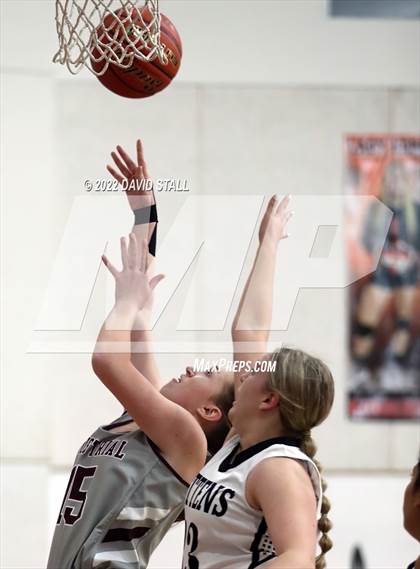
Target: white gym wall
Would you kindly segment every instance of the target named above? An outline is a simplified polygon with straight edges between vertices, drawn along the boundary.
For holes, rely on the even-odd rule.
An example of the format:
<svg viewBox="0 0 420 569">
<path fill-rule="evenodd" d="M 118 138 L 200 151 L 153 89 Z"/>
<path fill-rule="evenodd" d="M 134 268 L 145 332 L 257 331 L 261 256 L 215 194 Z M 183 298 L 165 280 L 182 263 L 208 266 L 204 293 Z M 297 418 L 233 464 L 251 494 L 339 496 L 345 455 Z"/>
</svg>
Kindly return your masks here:
<svg viewBox="0 0 420 569">
<path fill-rule="evenodd" d="M 420 31 L 418 21 L 329 19 L 325 0 L 227 1 L 161 0 L 162 10 L 174 21 L 184 42 L 184 58 L 179 75 L 170 88 L 150 100 L 126 101 L 106 91 L 86 70 L 76 77 L 50 62 L 56 47 L 53 0 L 2 0 L 1 88 L 2 92 L 2 337 L 2 500 L 1 569 L 44 568 L 53 525 L 71 464 L 79 445 L 97 425 L 113 418 L 121 409 L 90 371 L 90 354 L 67 353 L 50 346 L 50 353 L 36 353 L 35 344 L 55 341 L 34 331 L 44 295 L 74 200 L 86 196 L 82 181 L 105 177 L 109 153 L 118 143 L 131 149 L 137 136 L 142 136 L 151 173 L 157 178 L 176 177 L 189 179 L 190 195 L 242 195 L 290 193 L 296 196 L 343 193 L 343 133 L 420 132 Z M 332 366 L 336 379 L 336 404 L 328 421 L 314 433 L 330 485 L 335 546 L 328 556 L 329 568 L 347 569 L 352 545 L 362 544 L 369 569 L 395 569 L 407 565 L 419 551 L 415 543 L 402 529 L 402 493 L 419 448 L 419 426 L 400 422 L 349 422 L 345 414 L 346 325 L 346 289 L 301 289 L 288 330 L 277 334 L 276 338 L 319 354 Z M 183 535 L 181 525 L 161 545 L 152 563 L 155 569 L 176 569 Z M 182 195 L 158 193 L 161 239 L 186 198 Z M 103 278 L 100 274 L 97 299 L 93 298 L 85 335 L 74 336 L 83 342 L 95 333 L 102 311 Z M 160 355 L 161 367 L 170 378 L 193 360 L 194 354 Z M 100 220 L 91 217 L 92 235 Z M 201 211 L 190 222 L 200 224 Z M 98 205 L 108 196 L 95 195 Z"/>
</svg>

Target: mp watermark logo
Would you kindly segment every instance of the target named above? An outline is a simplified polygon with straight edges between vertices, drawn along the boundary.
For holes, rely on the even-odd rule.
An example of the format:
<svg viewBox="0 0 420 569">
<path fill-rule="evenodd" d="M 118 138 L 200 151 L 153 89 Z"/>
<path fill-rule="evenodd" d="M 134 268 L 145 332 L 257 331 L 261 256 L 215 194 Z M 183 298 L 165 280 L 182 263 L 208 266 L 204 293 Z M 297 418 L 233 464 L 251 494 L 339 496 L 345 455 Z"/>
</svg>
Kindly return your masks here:
<svg viewBox="0 0 420 569">
<path fill-rule="evenodd" d="M 159 234 L 157 254 L 157 270 L 167 276 L 156 289 L 152 322 L 155 341 L 153 346 L 154 352 L 171 353 L 218 353 L 231 352 L 230 327 L 257 250 L 259 223 L 269 197 L 260 195 L 219 195 L 193 196 L 189 195 L 177 213 L 160 214 Z M 112 306 L 114 292 L 112 279 L 101 265 L 100 259 L 105 249 L 109 258 L 118 266 L 119 254 L 119 236 L 128 234 L 132 227 L 132 216 L 122 195 L 104 195 L 99 199 L 91 194 L 75 197 L 61 240 L 28 351 L 42 353 L 92 353 L 98 330 Z M 286 330 L 292 317 L 299 291 L 304 288 L 343 288 L 374 270 L 384 243 L 389 224 L 377 241 L 377 253 L 363 273 L 350 275 L 347 269 L 346 246 L 349 228 L 345 222 L 346 212 L 366 211 L 375 198 L 368 196 L 305 196 L 292 197 L 292 209 L 296 213 L 287 226 L 291 237 L 279 243 L 271 331 Z M 377 203 L 391 223 L 392 214 L 382 202 Z M 143 351 L 145 347 L 139 341 L 132 349 Z M 242 351 L 249 351 L 253 347 L 246 345 Z"/>
</svg>

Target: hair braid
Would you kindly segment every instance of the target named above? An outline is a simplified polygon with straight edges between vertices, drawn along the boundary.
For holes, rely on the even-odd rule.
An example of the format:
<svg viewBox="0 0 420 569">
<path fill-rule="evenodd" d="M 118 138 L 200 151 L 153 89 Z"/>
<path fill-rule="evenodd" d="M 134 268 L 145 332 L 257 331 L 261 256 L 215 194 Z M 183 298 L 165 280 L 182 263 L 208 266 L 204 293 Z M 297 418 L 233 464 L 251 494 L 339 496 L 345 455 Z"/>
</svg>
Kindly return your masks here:
<svg viewBox="0 0 420 569">
<path fill-rule="evenodd" d="M 321 536 L 318 543 L 322 552 L 317 556 L 315 565 L 316 569 L 325 569 L 326 565 L 325 557 L 325 553 L 331 549 L 333 544 L 331 538 L 326 534 L 332 529 L 332 523 L 327 515 L 330 510 L 331 505 L 328 499 L 325 495 L 325 491 L 327 487 L 326 482 L 322 476 L 322 467 L 319 461 L 314 458 L 317 450 L 316 444 L 312 438 L 310 431 L 304 433 L 300 447 L 301 450 L 313 461 L 321 475 L 322 496 L 321 511 L 321 516 L 318 522 L 318 528 L 321 533 Z"/>
<path fill-rule="evenodd" d="M 316 453 L 316 446 L 312 438 L 310 429 L 320 424 L 328 416 L 334 400 L 334 379 L 328 367 L 323 361 L 300 350 L 282 347 L 272 353 L 272 360 L 277 362 L 275 371 L 270 374 L 267 385 L 269 389 L 280 394 L 279 407 L 280 418 L 283 431 L 293 436 L 301 438 L 300 449 L 313 460 L 320 473 L 322 470 L 321 465 L 313 458 Z M 322 535 L 319 541 L 321 553 L 316 560 L 316 569 L 323 569 L 326 565 L 324 555 L 332 546 L 332 542 L 327 534 L 332 525 L 327 515 L 330 509 L 330 504 L 324 493 L 326 484 L 321 475 L 321 483 L 323 494 L 321 506 L 321 517 L 318 523 L 318 528 Z"/>
</svg>

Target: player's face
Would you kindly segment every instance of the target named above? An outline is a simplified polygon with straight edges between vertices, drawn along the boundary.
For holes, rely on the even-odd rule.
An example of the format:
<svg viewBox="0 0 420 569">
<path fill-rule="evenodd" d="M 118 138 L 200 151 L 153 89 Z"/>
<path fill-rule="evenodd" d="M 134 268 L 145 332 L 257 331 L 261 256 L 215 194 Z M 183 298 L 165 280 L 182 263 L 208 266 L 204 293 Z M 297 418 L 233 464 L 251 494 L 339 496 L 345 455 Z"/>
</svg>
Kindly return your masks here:
<svg viewBox="0 0 420 569">
<path fill-rule="evenodd" d="M 229 418 L 233 426 L 239 427 L 242 421 L 248 422 L 249 418 L 258 415 L 259 404 L 264 400 L 268 393 L 267 383 L 270 375 L 266 372 L 252 370 L 241 375 L 241 382 L 236 394 L 234 403 L 229 413 Z M 268 359 L 267 355 L 264 359 Z"/>
<path fill-rule="evenodd" d="M 161 389 L 161 393 L 166 397 L 172 401 L 191 411 L 206 405 L 209 401 L 214 402 L 214 400 L 227 384 L 233 384 L 233 373 L 225 372 L 215 368 L 207 372 L 196 372 L 192 367 L 187 366 L 184 373 L 178 377 L 174 378 Z"/>
<path fill-rule="evenodd" d="M 412 472 L 411 479 L 405 490 L 403 506 L 404 524 L 405 529 L 416 539 L 420 541 L 420 488 L 415 489 L 415 481 L 419 475 L 418 466 L 416 466 Z"/>
</svg>

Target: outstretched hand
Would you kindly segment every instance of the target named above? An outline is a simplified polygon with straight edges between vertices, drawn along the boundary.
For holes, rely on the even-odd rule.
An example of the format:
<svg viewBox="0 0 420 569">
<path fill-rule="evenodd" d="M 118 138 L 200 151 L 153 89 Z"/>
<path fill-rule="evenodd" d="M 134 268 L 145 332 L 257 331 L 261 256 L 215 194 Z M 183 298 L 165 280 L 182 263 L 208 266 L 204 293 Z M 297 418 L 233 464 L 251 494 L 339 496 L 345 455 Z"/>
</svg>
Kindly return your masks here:
<svg viewBox="0 0 420 569">
<path fill-rule="evenodd" d="M 118 145 L 116 151 L 110 152 L 117 170 L 112 165 L 107 165 L 107 169 L 112 176 L 118 181 L 126 192 L 130 207 L 134 210 L 148 205 L 147 201 L 154 203 L 153 189 L 153 185 L 144 157 L 142 142 L 139 138 L 136 143 L 136 153 L 137 163 L 133 161 L 124 149 Z"/>
<path fill-rule="evenodd" d="M 162 274 L 158 274 L 149 280 L 148 269 L 148 244 L 145 239 L 139 247 L 135 234 L 130 233 L 128 245 L 125 236 L 120 239 L 121 248 L 122 270 L 119 272 L 104 254 L 102 258 L 105 265 L 113 276 L 116 284 L 115 295 L 115 300 L 116 306 L 121 305 L 128 306 L 138 311 L 142 309 L 150 300 L 153 290 L 164 277 Z"/>
<path fill-rule="evenodd" d="M 286 230 L 288 222 L 294 213 L 288 209 L 290 201 L 290 196 L 285 196 L 279 204 L 276 194 L 270 200 L 260 225 L 259 234 L 259 240 L 260 244 L 268 240 L 276 244 L 281 240 L 287 238 L 289 235 Z"/>
</svg>

